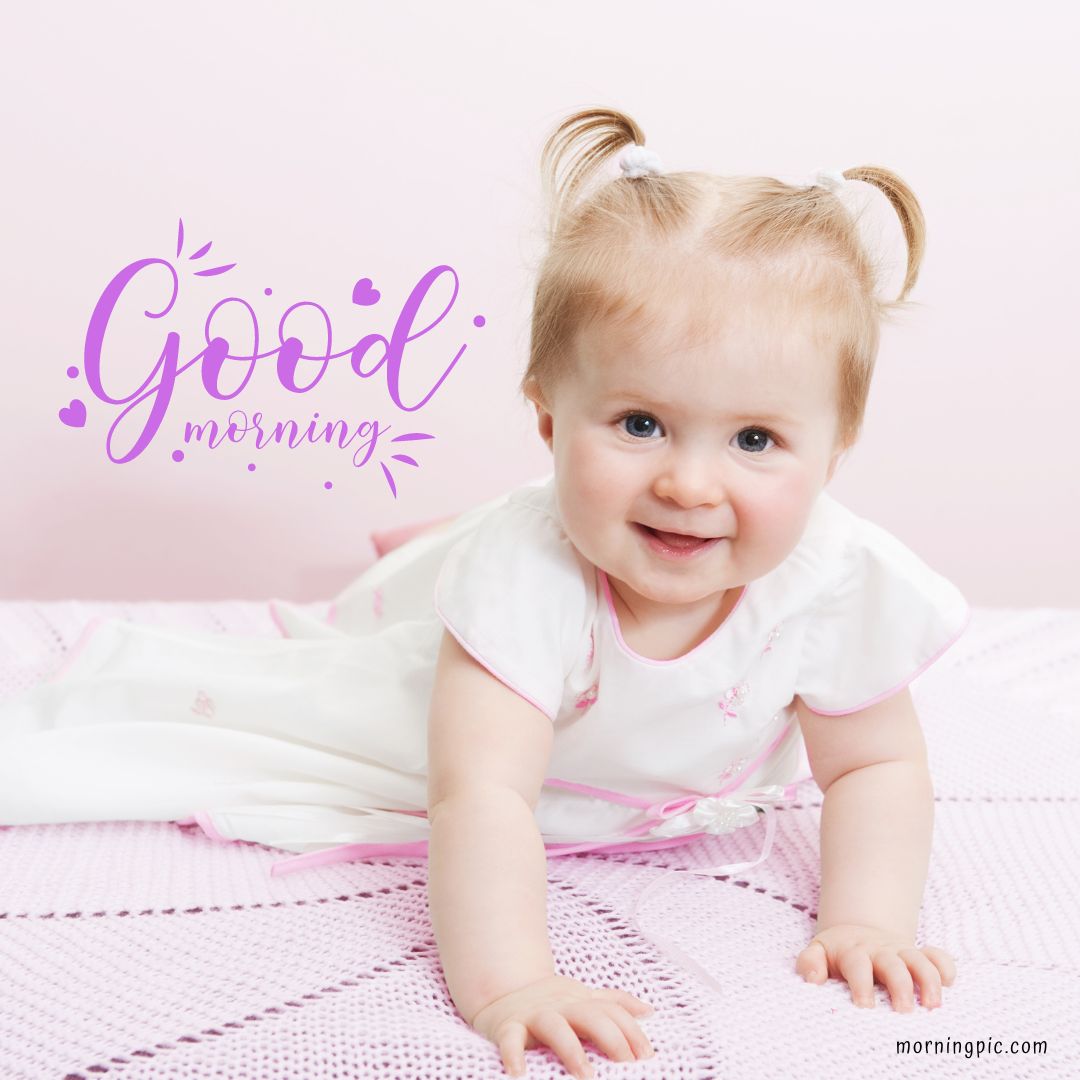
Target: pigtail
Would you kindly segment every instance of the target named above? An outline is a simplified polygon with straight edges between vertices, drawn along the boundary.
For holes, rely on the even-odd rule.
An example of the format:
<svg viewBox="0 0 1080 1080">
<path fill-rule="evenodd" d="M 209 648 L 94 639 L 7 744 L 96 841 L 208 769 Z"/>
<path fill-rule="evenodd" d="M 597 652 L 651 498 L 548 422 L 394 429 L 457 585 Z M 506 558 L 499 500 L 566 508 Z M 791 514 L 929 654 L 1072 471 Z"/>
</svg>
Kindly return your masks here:
<svg viewBox="0 0 1080 1080">
<path fill-rule="evenodd" d="M 925 221 L 921 206 L 909 186 L 894 172 L 883 167 L 868 165 L 845 170 L 843 176 L 849 180 L 859 180 L 877 187 L 889 200 L 899 218 L 905 237 L 907 249 L 907 265 L 905 277 L 899 296 L 888 306 L 903 304 L 917 280 L 925 249 Z"/>
<path fill-rule="evenodd" d="M 612 156 L 631 144 L 645 145 L 645 134 L 633 119 L 621 112 L 608 108 L 592 108 L 576 112 L 563 121 L 547 140 L 541 155 L 541 172 L 546 202 L 549 209 L 549 238 L 554 238 L 560 222 L 575 204 L 580 191 Z"/>
</svg>

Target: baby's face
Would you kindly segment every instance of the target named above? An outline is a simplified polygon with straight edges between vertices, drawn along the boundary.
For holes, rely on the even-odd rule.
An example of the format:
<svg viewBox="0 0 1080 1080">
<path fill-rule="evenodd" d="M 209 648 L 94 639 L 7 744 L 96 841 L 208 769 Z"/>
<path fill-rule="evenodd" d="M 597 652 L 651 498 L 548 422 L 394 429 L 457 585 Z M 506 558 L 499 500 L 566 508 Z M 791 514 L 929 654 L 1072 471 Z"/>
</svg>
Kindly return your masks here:
<svg viewBox="0 0 1080 1080">
<path fill-rule="evenodd" d="M 622 600 L 637 617 L 678 614 L 667 605 L 686 606 L 688 614 L 721 593 L 763 576 L 783 561 L 801 539 L 816 497 L 831 477 L 840 453 L 836 447 L 836 357 L 820 354 L 794 331 L 767 344 L 749 328 L 728 327 L 722 338 L 668 349 L 641 333 L 593 323 L 576 340 L 575 373 L 560 384 L 546 409 L 537 399 L 539 430 L 553 452 L 558 506 L 569 539 L 586 559 L 605 571 Z M 658 546 L 645 528 L 722 540 L 680 558 Z"/>
</svg>

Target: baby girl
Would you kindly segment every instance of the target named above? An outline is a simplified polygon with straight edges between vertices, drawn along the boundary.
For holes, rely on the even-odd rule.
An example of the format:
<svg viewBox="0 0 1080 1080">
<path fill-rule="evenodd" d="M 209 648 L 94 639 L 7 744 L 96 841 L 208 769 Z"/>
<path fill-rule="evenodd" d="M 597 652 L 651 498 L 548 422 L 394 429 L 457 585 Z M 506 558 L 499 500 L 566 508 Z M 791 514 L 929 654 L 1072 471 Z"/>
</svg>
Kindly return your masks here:
<svg viewBox="0 0 1080 1080">
<path fill-rule="evenodd" d="M 843 452 L 858 439 L 877 349 L 879 320 L 891 305 L 875 296 L 875 271 L 837 190 L 845 178 L 874 184 L 891 200 L 910 246 L 901 301 L 915 282 L 923 244 L 922 214 L 901 178 L 879 167 L 854 168 L 822 185 L 793 186 L 767 178 L 665 172 L 632 119 L 592 109 L 567 119 L 545 148 L 550 189 L 565 158 L 572 160 L 553 213 L 551 246 L 536 289 L 531 358 L 522 384 L 553 457 L 558 533 L 542 544 L 546 523 L 534 509 L 519 541 L 546 550 L 534 573 L 549 576 L 537 607 L 516 617 L 551 622 L 529 636 L 551 635 L 555 658 L 573 651 L 586 590 L 558 591 L 595 567 L 620 648 L 637 663 L 632 681 L 600 664 L 594 711 L 612 697 L 611 753 L 593 771 L 613 778 L 642 772 L 644 745 L 625 746 L 645 726 L 662 730 L 677 752 L 707 754 L 716 733 L 682 733 L 684 716 L 706 731 L 717 725 L 716 704 L 745 640 L 784 620 L 783 642 L 759 675 L 772 706 L 793 705 L 814 778 L 825 795 L 821 823 L 822 882 L 816 932 L 795 963 L 805 980 L 845 979 L 857 1005 L 872 1005 L 874 980 L 884 983 L 897 1009 L 912 1009 L 915 983 L 924 1007 L 935 1007 L 956 972 L 952 958 L 939 948 L 916 945 L 916 927 L 930 850 L 933 798 L 925 745 L 907 683 L 959 636 L 970 614 L 962 597 L 881 529 L 839 514 L 826 523 L 823 492 Z M 545 1041 L 575 1072 L 588 1068 L 577 1037 L 585 1036 L 613 1058 L 650 1051 L 633 1017 L 643 1015 L 642 1002 L 618 990 L 593 989 L 554 974 L 545 931 L 544 850 L 533 814 L 560 731 L 538 691 L 474 651 L 450 618 L 438 661 L 430 720 L 431 907 L 450 989 L 469 1021 L 498 1043 L 510 1070 L 523 1070 L 523 1047 Z M 623 175 L 575 203 L 577 189 L 619 150 Z M 750 749 L 769 743 L 770 719 L 755 717 Z M 790 780 L 765 761 L 749 779 Z M 526 643 L 490 641 L 494 656 Z M 556 617 L 555 602 L 570 606 L 573 616 Z M 581 573 L 555 565 L 581 559 Z"/>
</svg>

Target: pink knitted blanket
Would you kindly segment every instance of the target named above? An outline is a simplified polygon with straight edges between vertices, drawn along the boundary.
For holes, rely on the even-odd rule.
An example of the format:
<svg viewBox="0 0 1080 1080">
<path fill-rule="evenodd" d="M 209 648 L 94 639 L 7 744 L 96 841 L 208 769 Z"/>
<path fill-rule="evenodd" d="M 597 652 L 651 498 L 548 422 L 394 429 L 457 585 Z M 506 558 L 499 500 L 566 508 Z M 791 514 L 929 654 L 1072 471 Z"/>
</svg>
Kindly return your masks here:
<svg viewBox="0 0 1080 1080">
<path fill-rule="evenodd" d="M 794 958 L 812 934 L 817 895 L 820 792 L 810 780 L 793 806 L 779 807 L 772 855 L 742 876 L 680 875 L 645 899 L 639 915 L 643 929 L 691 953 L 716 982 L 711 986 L 632 928 L 628 918 L 636 897 L 665 869 L 756 859 L 765 823 L 653 853 L 569 856 L 549 860 L 549 927 L 559 971 L 595 985 L 622 988 L 653 1003 L 657 1013 L 641 1022 L 657 1053 L 645 1062 L 615 1063 L 586 1046 L 598 1077 L 1013 1077 L 1080 1076 L 1076 1008 L 1080 1001 L 1079 915 L 1080 611 L 977 609 L 965 637 L 911 687 L 926 730 L 936 788 L 936 831 L 920 937 L 953 953 L 959 972 L 940 1009 L 897 1014 L 880 986 L 874 1010 L 855 1009 L 845 984 L 810 985 L 794 973 Z M 179 1077 L 239 1080 L 502 1076 L 497 1049 L 460 1019 L 446 991 L 428 917 L 424 858 L 387 858 L 270 877 L 269 866 L 287 854 L 252 843 L 217 844 L 199 830 L 166 823 L 126 822 L 0 828 L 0 1076 L 6 1080 Z M 277 636 L 267 605 L 243 602 L 139 604 L 0 603 L 0 698 L 27 688 L 56 669 L 86 623 L 97 614 L 236 635 Z M 543 1048 L 527 1052 L 530 1077 L 565 1076 L 555 1055 Z"/>
</svg>

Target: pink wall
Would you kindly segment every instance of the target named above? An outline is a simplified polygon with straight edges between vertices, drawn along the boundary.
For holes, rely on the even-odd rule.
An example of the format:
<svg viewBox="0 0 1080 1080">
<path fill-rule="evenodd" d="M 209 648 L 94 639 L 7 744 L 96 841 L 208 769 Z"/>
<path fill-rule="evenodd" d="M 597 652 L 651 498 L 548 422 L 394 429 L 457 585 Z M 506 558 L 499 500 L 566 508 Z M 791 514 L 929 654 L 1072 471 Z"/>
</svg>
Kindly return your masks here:
<svg viewBox="0 0 1080 1080">
<path fill-rule="evenodd" d="M 928 254 L 913 298 L 922 305 L 885 334 L 863 442 L 846 459 L 829 490 L 843 502 L 897 534 L 981 606 L 1080 605 L 1077 404 L 1080 385 L 1071 321 L 1078 227 L 1074 74 L 1067 36 L 1034 17 L 979 8 L 978 22 L 942 19 L 940 4 L 914 3 L 898 21 L 853 4 L 679 5 L 677 19 L 660 22 L 654 2 L 454 5 L 191 3 L 175 8 L 114 1 L 19 8 L 8 37 L 21 43 L 0 73 L 5 119 L 4 393 L 0 395 L 0 448 L 5 473 L 0 593 L 6 599 L 318 599 L 332 596 L 374 557 L 369 532 L 448 514 L 548 470 L 549 456 L 514 388 L 526 359 L 530 295 L 542 224 L 537 159 L 544 135 L 569 110 L 593 102 L 620 106 L 636 117 L 667 167 L 763 172 L 802 181 L 816 168 L 878 163 L 897 169 L 915 188 L 928 218 Z M 420 276 L 442 263 L 457 271 L 459 296 L 444 320 L 404 351 L 402 397 L 419 401 L 465 343 L 468 348 L 438 393 L 414 413 L 394 408 L 384 379 L 358 379 L 343 357 L 303 396 L 277 386 L 273 360 L 261 362 L 246 389 L 229 402 L 210 398 L 193 368 L 179 377 L 163 424 L 144 450 L 126 465 L 111 461 L 133 447 L 149 401 L 107 437 L 121 410 L 87 393 L 82 350 L 93 308 L 112 276 L 131 262 L 154 256 L 183 267 L 175 309 L 158 321 L 140 316 L 169 298 L 169 271 L 144 271 L 109 323 L 102 375 L 105 391 L 127 397 L 150 376 L 169 329 L 179 333 L 182 361 L 198 353 L 209 308 L 224 296 L 245 296 L 257 313 L 264 351 L 276 342 L 278 317 L 291 302 L 317 301 L 330 315 L 335 353 L 375 330 L 386 335 Z M 366 466 L 329 446 L 183 445 L 184 421 L 226 420 L 235 408 L 274 420 L 372 420 L 392 426 Z M 901 256 L 899 226 L 872 191 L 867 206 L 886 252 Z M 318 311 L 291 314 L 288 329 L 315 350 L 326 345 Z M 215 331 L 252 345 L 239 309 L 218 314 Z M 436 319 L 453 292 L 446 280 L 427 297 L 418 326 Z M 84 428 L 65 427 L 56 414 L 75 397 L 89 406 Z M 352 303 L 353 284 L 370 276 L 383 297 L 374 307 Z M 411 430 L 436 438 L 391 446 L 386 439 Z M 237 263 L 226 275 L 197 278 L 194 269 Z M 399 497 L 392 496 L 378 461 L 392 462 Z M 304 361 L 297 381 L 308 383 L 319 365 Z M 413 455 L 420 468 L 391 460 L 394 451 Z M 177 219 L 187 234 L 176 258 Z"/>
</svg>

